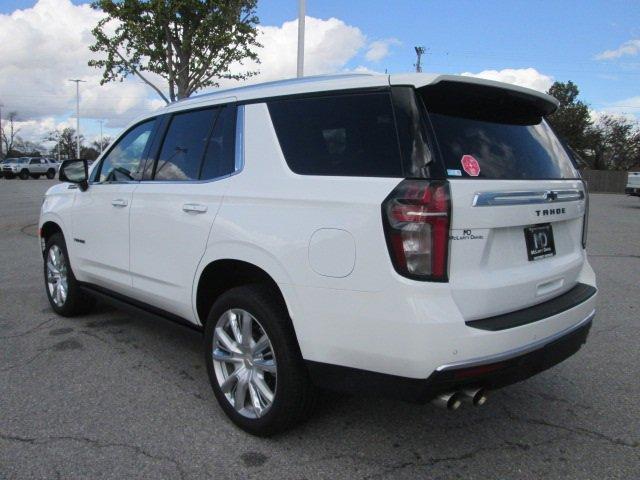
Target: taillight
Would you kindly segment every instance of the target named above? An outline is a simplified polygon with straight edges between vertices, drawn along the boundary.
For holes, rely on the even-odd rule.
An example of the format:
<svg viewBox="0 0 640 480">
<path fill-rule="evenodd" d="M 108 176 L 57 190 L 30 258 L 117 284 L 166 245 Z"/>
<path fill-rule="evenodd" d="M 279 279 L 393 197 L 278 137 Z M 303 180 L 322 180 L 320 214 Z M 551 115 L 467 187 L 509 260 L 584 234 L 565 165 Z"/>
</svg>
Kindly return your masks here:
<svg viewBox="0 0 640 480">
<path fill-rule="evenodd" d="M 448 181 L 403 180 L 382 204 L 382 214 L 389 251 L 394 268 L 399 274 L 414 279 L 446 282 L 448 278 L 448 250 L 451 207 Z"/>
<path fill-rule="evenodd" d="M 589 205 L 589 196 L 587 183 L 582 179 L 584 193 L 585 197 L 585 210 L 583 219 L 582 232 L 582 245 L 583 249 L 586 248 L 587 240 L 588 227 Z"/>
</svg>

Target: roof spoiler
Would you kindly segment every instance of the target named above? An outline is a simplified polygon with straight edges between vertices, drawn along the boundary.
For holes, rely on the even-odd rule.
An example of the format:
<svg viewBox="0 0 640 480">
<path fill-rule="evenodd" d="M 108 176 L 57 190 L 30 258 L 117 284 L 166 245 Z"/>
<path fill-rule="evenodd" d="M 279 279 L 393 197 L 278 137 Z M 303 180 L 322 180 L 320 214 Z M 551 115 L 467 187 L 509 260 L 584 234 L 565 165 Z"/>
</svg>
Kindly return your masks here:
<svg viewBox="0 0 640 480">
<path fill-rule="evenodd" d="M 421 95 L 428 110 L 434 113 L 438 113 L 510 123 L 527 124 L 539 123 L 542 117 L 552 114 L 559 107 L 559 103 L 553 96 L 531 89 L 511 84 L 467 76 L 447 75 L 419 75 L 414 76 L 413 83 Z"/>
</svg>

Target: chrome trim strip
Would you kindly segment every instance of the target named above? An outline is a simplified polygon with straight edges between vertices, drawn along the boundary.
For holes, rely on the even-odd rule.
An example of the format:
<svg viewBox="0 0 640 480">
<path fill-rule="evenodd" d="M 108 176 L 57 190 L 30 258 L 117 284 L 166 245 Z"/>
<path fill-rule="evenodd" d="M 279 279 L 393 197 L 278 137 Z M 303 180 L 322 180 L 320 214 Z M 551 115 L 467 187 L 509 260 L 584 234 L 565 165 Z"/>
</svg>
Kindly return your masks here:
<svg viewBox="0 0 640 480">
<path fill-rule="evenodd" d="M 474 196 L 472 203 L 472 207 L 495 206 L 541 204 L 576 201 L 583 200 L 585 197 L 584 191 L 577 189 L 566 189 L 562 190 L 519 191 L 489 192 L 477 192 Z"/>
<path fill-rule="evenodd" d="M 497 354 L 443 365 L 435 370 L 439 372 L 455 369 L 472 367 L 495 363 L 502 361 L 508 360 L 514 357 L 520 356 L 543 347 L 580 328 L 595 318 L 595 310 L 594 308 L 588 316 L 578 323 L 553 335 L 521 347 Z"/>
<path fill-rule="evenodd" d="M 235 173 L 240 172 L 244 167 L 244 140 L 245 108 L 243 104 L 237 107 L 236 125 L 235 142 Z"/>
</svg>

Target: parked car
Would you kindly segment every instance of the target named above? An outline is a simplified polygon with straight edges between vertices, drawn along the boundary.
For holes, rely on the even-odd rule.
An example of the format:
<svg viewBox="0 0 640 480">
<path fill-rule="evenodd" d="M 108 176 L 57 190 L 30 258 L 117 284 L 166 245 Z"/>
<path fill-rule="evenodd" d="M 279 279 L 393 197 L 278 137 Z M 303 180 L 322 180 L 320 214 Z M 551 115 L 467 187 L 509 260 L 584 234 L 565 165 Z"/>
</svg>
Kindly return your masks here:
<svg viewBox="0 0 640 480">
<path fill-rule="evenodd" d="M 54 179 L 59 167 L 56 163 L 52 163 L 47 159 L 39 157 L 21 157 L 12 159 L 9 162 L 5 161 L 2 166 L 2 171 L 4 176 L 9 179 L 18 176 L 20 179 L 25 180 L 29 178 L 38 178 L 43 175 L 50 179 Z"/>
<path fill-rule="evenodd" d="M 82 160 L 64 162 L 59 176 L 64 182 L 47 191 L 39 222 L 46 292 L 53 310 L 65 317 L 89 312 L 95 297 L 131 305 L 163 317 L 194 325 L 204 331 L 204 356 L 214 395 L 231 420 L 252 434 L 269 435 L 290 428 L 310 414 L 316 386 L 368 395 L 387 395 L 456 409 L 463 401 L 479 405 L 486 400 L 485 391 L 521 381 L 574 355 L 586 340 L 595 313 L 596 280 L 586 256 L 587 191 L 574 165 L 544 118 L 557 108 L 558 102 L 547 94 L 511 85 L 461 76 L 410 74 L 311 77 L 226 90 L 177 102 L 130 125 L 90 170 Z"/>
<path fill-rule="evenodd" d="M 640 172 L 628 172 L 628 182 L 625 189 L 625 193 L 629 195 L 636 196 L 640 196 Z"/>
</svg>

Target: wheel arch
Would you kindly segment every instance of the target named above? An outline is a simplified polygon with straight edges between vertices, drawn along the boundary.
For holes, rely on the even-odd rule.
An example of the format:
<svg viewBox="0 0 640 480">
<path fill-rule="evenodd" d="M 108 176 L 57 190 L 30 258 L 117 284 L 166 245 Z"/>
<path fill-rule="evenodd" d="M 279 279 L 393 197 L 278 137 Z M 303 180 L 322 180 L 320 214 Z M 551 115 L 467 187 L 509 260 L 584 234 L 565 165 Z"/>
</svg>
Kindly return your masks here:
<svg viewBox="0 0 640 480">
<path fill-rule="evenodd" d="M 49 238 L 56 233 L 60 233 L 64 236 L 63 230 L 61 226 L 55 221 L 51 220 L 47 220 L 39 227 L 39 237 L 43 240 L 45 245 Z M 44 256 L 44 247 L 42 250 Z"/>
<path fill-rule="evenodd" d="M 251 284 L 261 284 L 269 286 L 274 292 L 291 317 L 291 312 L 284 293 L 281 287 L 272 276 L 262 267 L 250 262 L 233 258 L 221 258 L 208 262 L 198 276 L 195 291 L 195 307 L 197 317 L 201 324 L 205 324 L 210 310 L 213 304 L 220 295 L 233 288 Z"/>
</svg>

